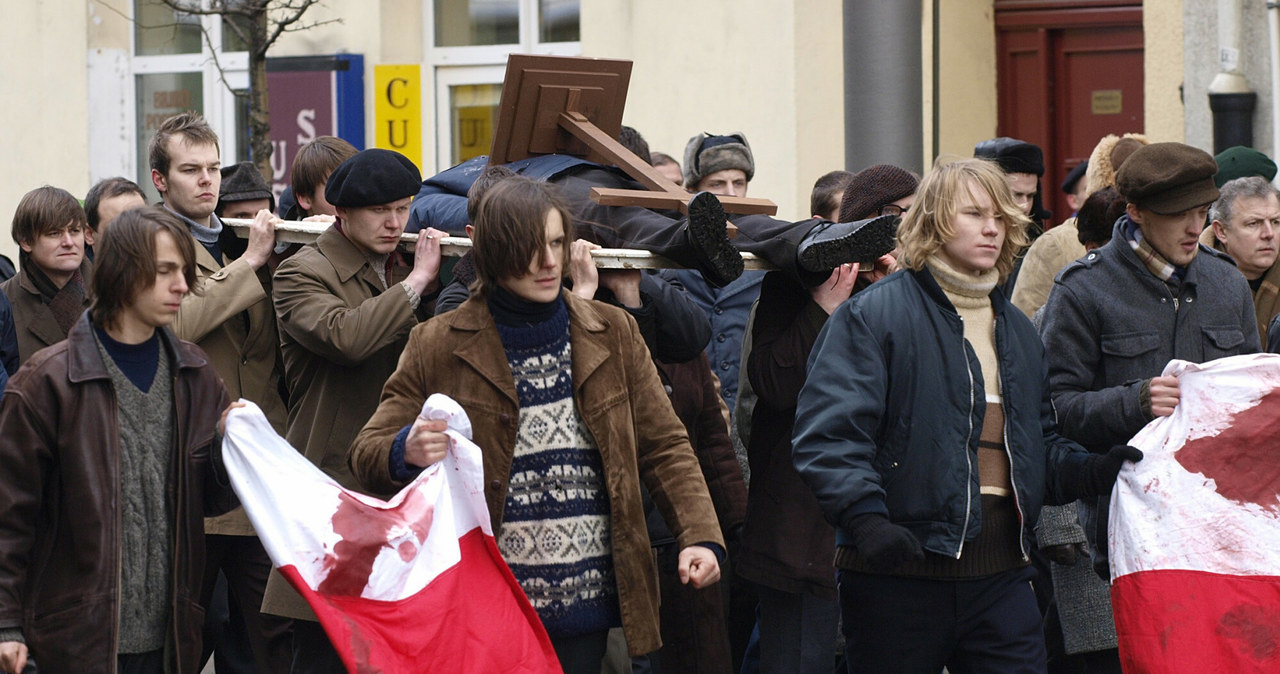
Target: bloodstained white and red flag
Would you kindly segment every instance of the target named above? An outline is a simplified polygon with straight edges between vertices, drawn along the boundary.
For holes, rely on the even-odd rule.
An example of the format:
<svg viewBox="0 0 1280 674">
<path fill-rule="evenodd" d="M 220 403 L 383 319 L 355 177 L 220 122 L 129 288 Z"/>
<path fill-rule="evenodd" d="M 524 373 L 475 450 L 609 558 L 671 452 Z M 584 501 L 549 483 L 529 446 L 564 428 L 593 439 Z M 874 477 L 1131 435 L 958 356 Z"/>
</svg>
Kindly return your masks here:
<svg viewBox="0 0 1280 674">
<path fill-rule="evenodd" d="M 471 427 L 464 411 L 448 397 L 434 394 L 423 406 L 424 417 L 449 420 L 450 449 L 446 458 L 422 473 L 387 502 L 341 488 L 274 432 L 256 404 L 230 412 L 222 451 L 232 484 L 272 561 L 312 607 L 349 671 L 359 674 L 425 672 L 513 672 L 533 674 L 562 671 L 541 622 L 497 550 L 485 502 L 481 450 L 470 441 Z"/>
<path fill-rule="evenodd" d="M 1124 672 L 1280 672 L 1280 355 L 1263 354 L 1230 357 L 1200 365 L 1173 360 L 1163 373 L 1179 377 L 1180 399 L 1172 416 L 1155 419 L 1130 442 L 1144 452 L 1144 461 L 1123 468 L 1113 494 L 1109 526 L 1113 606 Z"/>
</svg>

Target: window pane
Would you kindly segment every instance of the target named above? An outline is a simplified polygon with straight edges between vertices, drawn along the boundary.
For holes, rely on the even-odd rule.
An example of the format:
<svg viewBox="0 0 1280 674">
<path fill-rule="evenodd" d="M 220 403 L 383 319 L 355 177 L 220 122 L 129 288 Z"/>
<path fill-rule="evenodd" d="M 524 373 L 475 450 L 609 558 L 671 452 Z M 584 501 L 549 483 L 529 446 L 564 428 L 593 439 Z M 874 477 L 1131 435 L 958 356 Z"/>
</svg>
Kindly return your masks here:
<svg viewBox="0 0 1280 674">
<path fill-rule="evenodd" d="M 502 88 L 500 84 L 481 84 L 479 85 L 463 85 L 450 87 L 450 97 L 452 132 L 452 159 L 455 164 L 490 152 Z"/>
<path fill-rule="evenodd" d="M 155 0 L 135 0 L 134 5 L 136 55 L 143 56 L 200 53 L 202 49 L 202 33 L 199 16 L 190 14 L 177 12 Z"/>
<path fill-rule="evenodd" d="M 222 42 L 221 49 L 225 52 L 230 52 L 247 51 L 247 43 L 240 36 L 230 24 L 234 21 L 236 25 L 247 31 L 248 22 L 244 17 L 234 16 L 223 17 L 222 36 Z"/>
<path fill-rule="evenodd" d="M 519 43 L 519 11 L 518 0 L 435 0 L 435 43 L 437 47 L 512 44 Z"/>
<path fill-rule="evenodd" d="M 137 149 L 138 182 L 147 193 L 149 202 L 159 198 L 152 185 L 148 152 L 148 145 L 155 132 L 167 118 L 185 111 L 203 112 L 202 87 L 202 74 L 198 72 L 136 75 Z"/>
<path fill-rule="evenodd" d="M 539 0 L 539 14 L 540 18 L 539 41 L 544 43 L 551 42 L 575 42 L 580 41 L 579 0 Z"/>
</svg>

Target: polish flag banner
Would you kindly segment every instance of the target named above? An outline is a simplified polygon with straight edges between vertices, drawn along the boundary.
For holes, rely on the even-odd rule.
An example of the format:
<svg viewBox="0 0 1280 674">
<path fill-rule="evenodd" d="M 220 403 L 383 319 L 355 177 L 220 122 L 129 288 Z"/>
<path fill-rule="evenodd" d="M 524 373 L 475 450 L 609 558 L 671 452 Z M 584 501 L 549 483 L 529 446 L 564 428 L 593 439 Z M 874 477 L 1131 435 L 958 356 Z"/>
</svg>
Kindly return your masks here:
<svg viewBox="0 0 1280 674">
<path fill-rule="evenodd" d="M 1144 452 L 1143 461 L 1122 468 L 1113 493 L 1109 524 L 1113 606 L 1122 664 L 1126 674 L 1152 672 L 1280 672 L 1280 355 L 1260 354 L 1229 357 L 1200 365 L 1173 360 L 1163 372 L 1179 378 L 1180 399 L 1172 415 L 1152 421 L 1130 443 Z"/>
<path fill-rule="evenodd" d="M 427 672 L 471 673 L 508 672 L 535 674 L 562 672 L 553 648 L 537 615 L 497 550 L 485 501 L 481 451 L 471 440 L 471 425 L 457 402 L 437 393 L 423 404 L 423 417 L 448 420 L 451 446 L 446 459 L 427 469 L 389 501 L 354 493 L 338 485 L 274 432 L 259 408 L 251 402 L 229 413 L 222 453 L 234 488 L 273 563 L 310 604 L 349 671 L 361 674 Z"/>
</svg>

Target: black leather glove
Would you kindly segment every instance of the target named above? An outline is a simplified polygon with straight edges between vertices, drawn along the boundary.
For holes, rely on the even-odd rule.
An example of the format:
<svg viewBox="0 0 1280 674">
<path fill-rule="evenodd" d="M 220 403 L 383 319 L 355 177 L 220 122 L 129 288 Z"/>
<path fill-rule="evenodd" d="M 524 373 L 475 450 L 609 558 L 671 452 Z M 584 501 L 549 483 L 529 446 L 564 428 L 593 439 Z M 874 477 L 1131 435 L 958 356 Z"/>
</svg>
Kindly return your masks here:
<svg viewBox="0 0 1280 674">
<path fill-rule="evenodd" d="M 1039 549 L 1045 558 L 1057 564 L 1064 566 L 1074 566 L 1079 559 L 1080 553 L 1076 544 L 1069 543 L 1046 546 Z"/>
<path fill-rule="evenodd" d="M 876 572 L 886 572 L 905 561 L 924 559 L 924 553 L 920 543 L 910 531 L 903 527 L 892 523 L 883 515 L 868 513 L 854 517 L 850 524 L 849 529 L 853 539 L 853 545 L 860 558 L 864 561 Z"/>
<path fill-rule="evenodd" d="M 1084 477 L 1085 481 L 1085 488 L 1090 495 L 1102 495 L 1109 494 L 1116 480 L 1119 471 L 1126 461 L 1135 463 L 1143 459 L 1142 451 L 1131 446 L 1123 445 L 1118 445 L 1111 448 L 1106 455 L 1091 455 L 1085 465 Z"/>
</svg>

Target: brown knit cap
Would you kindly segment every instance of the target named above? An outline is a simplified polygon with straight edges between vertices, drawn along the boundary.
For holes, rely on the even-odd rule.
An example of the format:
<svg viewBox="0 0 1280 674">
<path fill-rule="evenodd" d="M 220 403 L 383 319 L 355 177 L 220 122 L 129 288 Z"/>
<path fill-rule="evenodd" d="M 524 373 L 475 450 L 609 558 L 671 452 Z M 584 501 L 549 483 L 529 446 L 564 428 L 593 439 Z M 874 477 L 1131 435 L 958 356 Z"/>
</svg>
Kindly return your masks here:
<svg viewBox="0 0 1280 674">
<path fill-rule="evenodd" d="M 915 193 L 919 184 L 919 178 L 906 170 L 892 165 L 881 164 L 869 167 L 854 175 L 844 192 L 839 213 L 839 222 L 852 222 L 877 216 L 884 206 Z"/>
</svg>

